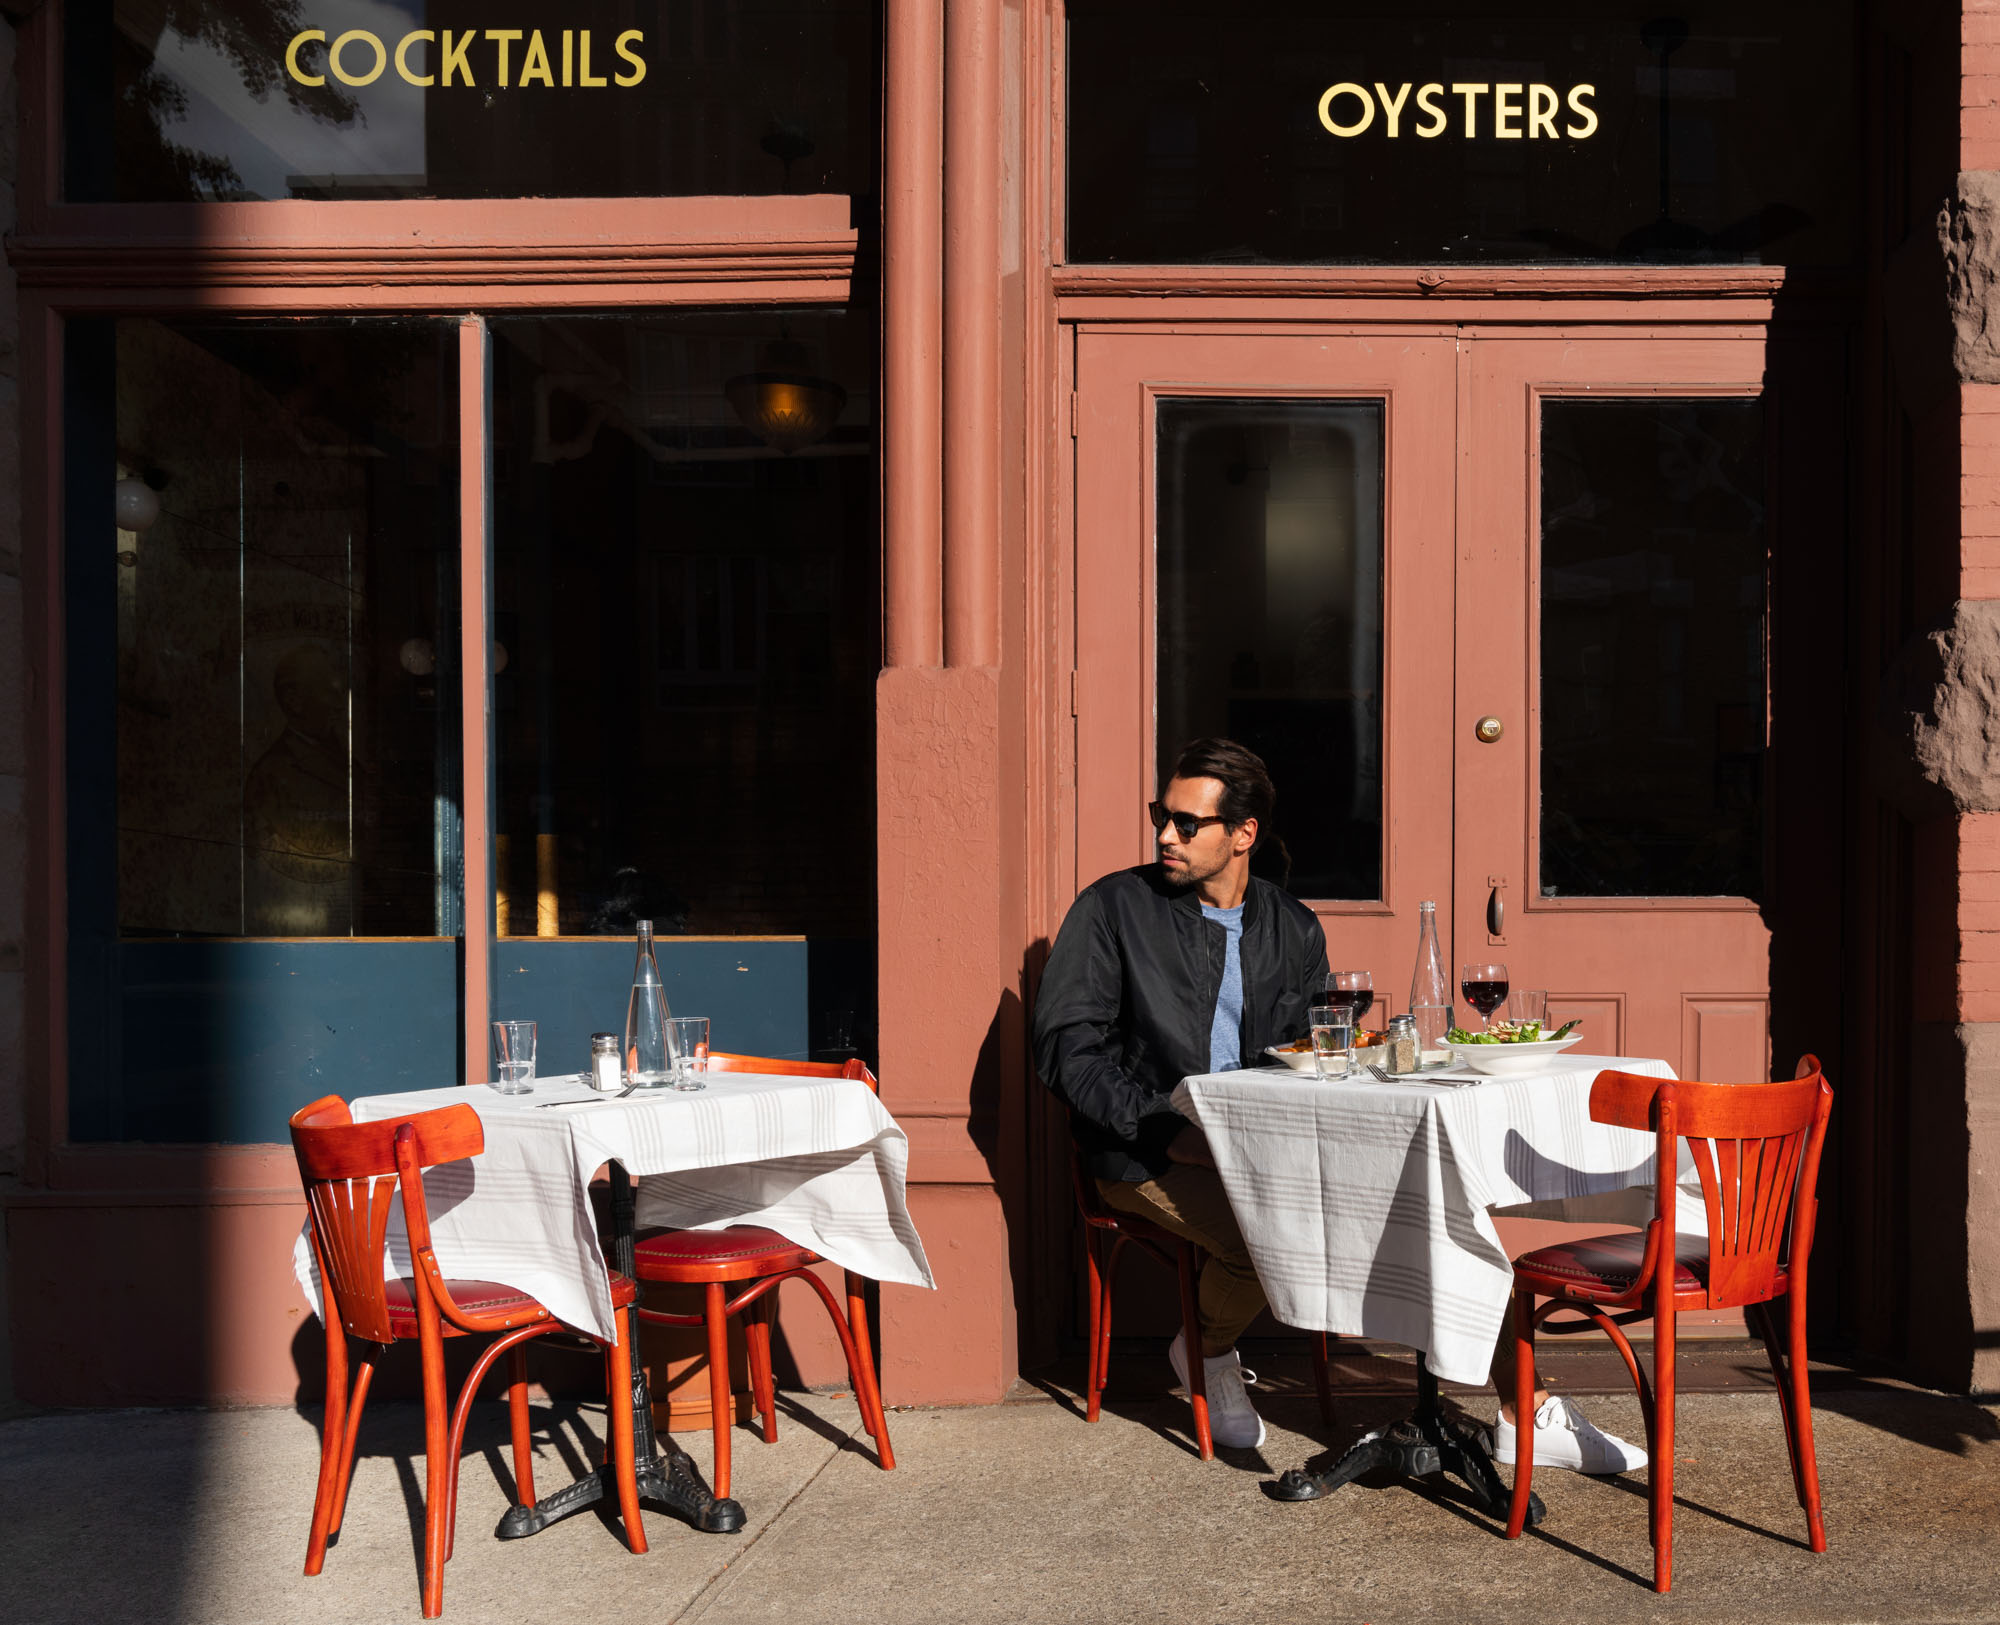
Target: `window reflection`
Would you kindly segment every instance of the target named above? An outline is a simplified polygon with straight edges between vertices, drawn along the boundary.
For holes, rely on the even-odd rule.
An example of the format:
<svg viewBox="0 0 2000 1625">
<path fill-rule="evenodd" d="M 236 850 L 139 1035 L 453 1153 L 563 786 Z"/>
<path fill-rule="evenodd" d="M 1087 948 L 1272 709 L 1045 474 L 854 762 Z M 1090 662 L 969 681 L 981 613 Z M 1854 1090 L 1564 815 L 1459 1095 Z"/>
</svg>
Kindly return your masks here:
<svg viewBox="0 0 2000 1625">
<path fill-rule="evenodd" d="M 456 593 L 450 340 L 437 325 L 197 325 L 130 319 L 117 323 L 117 471 L 125 490 L 152 493 L 124 517 L 149 524 L 116 532 L 118 918 L 124 936 L 311 937 L 455 934 L 456 753 L 448 624 Z"/>
<path fill-rule="evenodd" d="M 1542 410 L 1541 715 L 1541 889 L 1544 896 L 1762 896 L 1764 783 L 1766 554 L 1762 402 L 1754 399 L 1545 400 Z"/>
<path fill-rule="evenodd" d="M 1381 732 L 1382 411 L 1378 402 L 1163 398 L 1158 404 L 1157 683 L 1156 760 L 1169 763 L 1186 740 L 1211 734 L 1236 738 L 1264 757 L 1279 792 L 1277 812 L 1256 866 L 1302 898 L 1371 900 L 1381 895 Z"/>
<path fill-rule="evenodd" d="M 878 29 L 874 0 L 621 0 L 554 11 L 522 0 L 76 0 L 65 8 L 68 197 L 78 201 L 554 196 L 591 197 L 874 192 Z"/>
<path fill-rule="evenodd" d="M 457 934 L 461 931 L 457 648 L 456 347 L 450 323 L 180 322 L 71 316 L 64 328 L 64 597 L 68 1135 L 76 1141 L 283 1142 L 288 1114 L 317 1095 L 428 1087 L 460 1077 Z"/>
<path fill-rule="evenodd" d="M 881 663 L 870 332 L 867 321 L 844 311 L 800 310 L 500 319 L 494 322 L 495 630 L 506 660 L 496 679 L 496 926 L 501 937 L 630 935 L 635 919 L 651 918 L 662 935 L 806 935 L 813 951 L 814 1046 L 851 1048 L 872 1009 L 874 889 L 874 682 Z"/>
</svg>

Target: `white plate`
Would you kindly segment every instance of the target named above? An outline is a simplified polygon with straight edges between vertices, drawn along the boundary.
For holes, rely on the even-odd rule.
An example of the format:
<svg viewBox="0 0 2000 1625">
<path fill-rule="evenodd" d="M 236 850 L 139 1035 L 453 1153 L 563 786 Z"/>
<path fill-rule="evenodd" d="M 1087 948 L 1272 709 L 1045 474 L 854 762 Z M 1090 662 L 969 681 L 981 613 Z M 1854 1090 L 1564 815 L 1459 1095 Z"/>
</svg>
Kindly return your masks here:
<svg viewBox="0 0 2000 1625">
<path fill-rule="evenodd" d="M 1300 1051 L 1290 1051 L 1275 1047 L 1266 1047 L 1263 1052 L 1269 1058 L 1282 1062 L 1292 1070 L 1310 1073 L 1316 1072 L 1314 1054 L 1310 1048 Z M 1354 1051 L 1357 1065 L 1365 1065 L 1371 1059 L 1378 1059 L 1383 1052 L 1383 1045 L 1371 1045 Z"/>
<path fill-rule="evenodd" d="M 1445 1048 L 1451 1052 L 1456 1063 L 1490 1076 L 1514 1076 L 1542 1071 L 1548 1062 L 1565 1050 L 1583 1041 L 1583 1035 L 1579 1034 L 1564 1038 L 1525 1043 L 1484 1045 L 1446 1042 Z"/>
</svg>

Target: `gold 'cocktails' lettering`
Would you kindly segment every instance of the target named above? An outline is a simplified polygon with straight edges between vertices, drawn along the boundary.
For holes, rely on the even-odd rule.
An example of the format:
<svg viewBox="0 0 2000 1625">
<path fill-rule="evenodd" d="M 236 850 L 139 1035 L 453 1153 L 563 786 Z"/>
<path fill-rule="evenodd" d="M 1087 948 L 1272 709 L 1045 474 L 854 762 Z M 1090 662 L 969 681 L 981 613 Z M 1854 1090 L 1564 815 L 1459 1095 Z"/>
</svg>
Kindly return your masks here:
<svg viewBox="0 0 2000 1625">
<path fill-rule="evenodd" d="M 1378 127 L 1386 139 L 1400 139 L 1406 109 L 1414 114 L 1409 127 L 1419 139 L 1432 139 L 1444 134 L 1452 122 L 1442 99 L 1448 94 L 1462 102 L 1461 132 L 1466 139 L 1590 139 L 1599 129 L 1599 118 L 1592 104 L 1597 93 L 1594 84 L 1575 84 L 1563 95 L 1554 86 L 1538 83 L 1443 82 L 1387 84 L 1344 81 L 1329 86 L 1318 99 L 1318 120 L 1329 133 L 1340 139 L 1355 139 Z M 1557 123 L 1566 105 L 1568 118 Z"/>
<path fill-rule="evenodd" d="M 593 39 L 592 29 L 550 31 L 561 64 L 559 81 L 549 41 L 539 29 L 413 30 L 391 41 L 366 29 L 345 30 L 331 41 L 325 29 L 306 28 L 293 35 L 284 54 L 285 71 L 292 81 L 312 88 L 325 85 L 328 73 L 345 85 L 360 88 L 374 83 L 392 64 L 397 77 L 419 88 L 490 85 L 506 88 L 572 88 L 635 87 L 647 77 L 643 30 L 631 29 L 617 33 L 610 47 L 623 66 L 608 76 L 593 69 L 593 55 L 602 64 L 608 55 Z"/>
</svg>

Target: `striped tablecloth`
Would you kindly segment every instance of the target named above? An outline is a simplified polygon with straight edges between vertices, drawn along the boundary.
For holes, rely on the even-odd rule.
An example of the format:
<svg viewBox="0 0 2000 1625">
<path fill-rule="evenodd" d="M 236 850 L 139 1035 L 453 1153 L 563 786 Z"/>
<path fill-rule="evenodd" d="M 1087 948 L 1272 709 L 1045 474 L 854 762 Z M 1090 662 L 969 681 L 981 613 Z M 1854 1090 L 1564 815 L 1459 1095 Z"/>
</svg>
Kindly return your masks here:
<svg viewBox="0 0 2000 1625">
<path fill-rule="evenodd" d="M 1511 1291 L 1511 1264 L 1492 1223 L 1491 1210 L 1532 1203 L 1540 1216 L 1644 1221 L 1644 1206 L 1628 1201 L 1607 1210 L 1602 1197 L 1653 1185 L 1654 1139 L 1650 1134 L 1591 1123 L 1587 1101 L 1596 1072 L 1609 1067 L 1668 1079 L 1674 1073 L 1664 1061 L 1564 1055 L 1561 1071 L 1461 1085 L 1323 1082 L 1308 1074 L 1266 1069 L 1188 1077 L 1173 1102 L 1205 1132 L 1275 1317 L 1287 1325 L 1392 1341 L 1423 1351 L 1439 1377 L 1470 1384 L 1484 1383 Z"/>
<path fill-rule="evenodd" d="M 907 1138 L 871 1090 L 857 1080 L 785 1077 L 733 1072 L 710 1074 L 704 1091 L 647 1093 L 613 1101 L 595 1097 L 580 1083 L 540 1082 L 530 1096 L 505 1096 L 477 1086 L 359 1097 L 350 1102 L 356 1121 L 372 1121 L 464 1102 L 479 1114 L 486 1134 L 481 1156 L 427 1171 L 425 1189 L 434 1245 L 446 1277 L 495 1281 L 532 1294 L 566 1323 L 608 1339 L 614 1319 L 587 1186 L 597 1169 L 615 1160 L 638 1179 L 638 1224 L 709 1229 L 733 1223 L 758 1223 L 874 1280 L 929 1287 L 933 1278 L 906 1205 Z M 320 1296 L 309 1243 L 303 1233 L 294 1247 L 294 1273 L 317 1313 Z M 398 1203 L 393 1211 L 387 1268 L 407 1278 L 412 1270 Z"/>
</svg>

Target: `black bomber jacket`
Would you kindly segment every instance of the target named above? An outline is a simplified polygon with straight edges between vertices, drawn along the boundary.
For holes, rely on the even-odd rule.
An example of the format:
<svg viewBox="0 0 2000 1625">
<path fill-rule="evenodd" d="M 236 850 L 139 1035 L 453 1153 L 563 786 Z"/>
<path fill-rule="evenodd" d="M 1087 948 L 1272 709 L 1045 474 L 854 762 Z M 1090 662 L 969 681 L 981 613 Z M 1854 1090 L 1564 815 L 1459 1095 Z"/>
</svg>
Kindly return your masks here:
<svg viewBox="0 0 2000 1625">
<path fill-rule="evenodd" d="M 1034 1052 L 1040 1076 L 1070 1106 L 1076 1135 L 1097 1177 L 1131 1182 L 1156 1177 L 1171 1165 L 1165 1149 L 1185 1122 L 1170 1105 L 1180 1079 L 1210 1071 L 1210 1031 L 1225 960 L 1227 933 L 1203 915 L 1196 889 L 1169 886 L 1156 863 L 1105 876 L 1078 895 L 1060 930 L 1037 993 L 1033 1022 Z M 1245 1065 L 1257 1064 L 1265 1047 L 1306 1036 L 1311 1005 L 1323 990 L 1327 961 L 1324 932 L 1315 914 L 1264 879 L 1252 877 L 1246 894 L 1240 955 L 1244 989 L 1241 1050 Z"/>
</svg>

